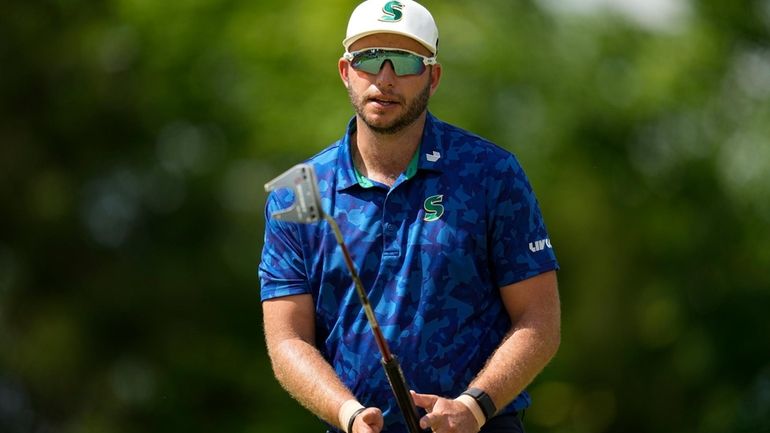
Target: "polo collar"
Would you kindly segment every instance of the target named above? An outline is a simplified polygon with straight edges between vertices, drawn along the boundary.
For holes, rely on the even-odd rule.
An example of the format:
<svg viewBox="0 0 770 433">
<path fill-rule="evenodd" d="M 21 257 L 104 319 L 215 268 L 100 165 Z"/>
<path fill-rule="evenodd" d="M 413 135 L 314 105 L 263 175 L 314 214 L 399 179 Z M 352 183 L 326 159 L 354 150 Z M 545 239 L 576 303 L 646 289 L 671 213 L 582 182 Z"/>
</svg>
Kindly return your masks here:
<svg viewBox="0 0 770 433">
<path fill-rule="evenodd" d="M 411 178 L 422 170 L 442 172 L 445 164 L 444 151 L 441 140 L 443 133 L 440 122 L 428 111 L 421 142 L 406 171 L 406 178 Z M 360 174 L 353 164 L 352 153 L 350 147 L 350 137 L 356 130 L 356 117 L 354 116 L 349 122 L 344 136 L 339 144 L 337 183 L 337 190 L 343 190 L 352 186 L 357 185 L 367 188 L 374 185 L 369 179 Z"/>
</svg>

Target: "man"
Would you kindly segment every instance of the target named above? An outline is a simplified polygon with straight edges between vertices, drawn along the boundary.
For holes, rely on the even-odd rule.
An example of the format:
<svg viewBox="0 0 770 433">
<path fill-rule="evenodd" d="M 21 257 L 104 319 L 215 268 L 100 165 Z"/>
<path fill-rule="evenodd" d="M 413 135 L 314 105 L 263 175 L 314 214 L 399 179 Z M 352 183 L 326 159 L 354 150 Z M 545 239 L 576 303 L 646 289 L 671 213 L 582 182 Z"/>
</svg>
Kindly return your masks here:
<svg viewBox="0 0 770 433">
<path fill-rule="evenodd" d="M 560 340 L 560 313 L 555 272 L 558 267 L 538 205 L 525 174 L 513 155 L 488 141 L 435 119 L 426 108 L 439 83 L 443 72 L 436 60 L 439 33 L 429 11 L 412 0 L 367 0 L 351 14 L 338 71 L 356 112 L 343 138 L 307 161 L 315 167 L 323 206 L 339 223 L 386 339 L 399 358 L 416 405 L 425 410 L 419 425 L 436 432 L 523 432 L 519 415 L 531 402 L 524 389 L 555 354 Z M 270 219 L 271 212 L 287 207 L 294 200 L 291 191 L 271 193 L 266 210 L 266 231 L 260 273 L 266 341 L 276 378 L 293 397 L 336 430 L 350 433 L 407 432 L 379 361 L 379 353 L 329 224 L 302 225 Z"/>
</svg>

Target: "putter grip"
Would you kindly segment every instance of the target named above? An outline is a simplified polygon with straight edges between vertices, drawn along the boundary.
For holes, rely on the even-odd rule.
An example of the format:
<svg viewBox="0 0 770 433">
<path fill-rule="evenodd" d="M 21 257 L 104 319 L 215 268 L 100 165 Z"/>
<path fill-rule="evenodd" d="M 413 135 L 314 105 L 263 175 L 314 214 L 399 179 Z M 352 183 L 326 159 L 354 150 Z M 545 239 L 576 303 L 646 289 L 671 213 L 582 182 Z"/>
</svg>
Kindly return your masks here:
<svg viewBox="0 0 770 433">
<path fill-rule="evenodd" d="M 419 416 L 415 405 L 407 388 L 406 381 L 399 363 L 394 354 L 390 361 L 383 359 L 381 361 L 387 377 L 397 402 L 398 406 L 401 411 L 407 425 L 409 433 L 422 433 L 423 431 L 419 425 Z"/>
</svg>

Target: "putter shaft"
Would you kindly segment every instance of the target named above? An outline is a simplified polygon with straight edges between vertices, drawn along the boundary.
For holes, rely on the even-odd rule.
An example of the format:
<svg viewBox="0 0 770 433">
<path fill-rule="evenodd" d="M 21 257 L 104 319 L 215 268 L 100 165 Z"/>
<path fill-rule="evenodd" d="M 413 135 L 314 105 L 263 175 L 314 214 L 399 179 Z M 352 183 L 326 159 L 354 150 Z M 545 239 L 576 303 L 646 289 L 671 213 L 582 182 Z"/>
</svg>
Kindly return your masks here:
<svg viewBox="0 0 770 433">
<path fill-rule="evenodd" d="M 405 420 L 410 433 L 421 433 L 423 429 L 419 428 L 419 418 L 417 409 L 411 396 L 401 367 L 396 357 L 392 354 L 380 328 L 367 295 L 365 291 L 336 221 L 329 215 L 324 212 L 323 216 L 332 228 L 338 244 L 343 253 L 344 259 L 354 283 L 356 290 L 363 307 L 382 357 L 381 361 L 398 406 Z"/>
<path fill-rule="evenodd" d="M 332 228 L 336 239 L 339 246 L 342 251 L 346 265 L 354 282 L 355 288 L 363 307 L 378 346 L 383 358 L 383 362 L 389 362 L 394 358 L 382 333 L 362 283 L 352 260 L 351 256 L 342 236 L 341 230 L 334 219 L 324 212 L 323 216 Z"/>
</svg>

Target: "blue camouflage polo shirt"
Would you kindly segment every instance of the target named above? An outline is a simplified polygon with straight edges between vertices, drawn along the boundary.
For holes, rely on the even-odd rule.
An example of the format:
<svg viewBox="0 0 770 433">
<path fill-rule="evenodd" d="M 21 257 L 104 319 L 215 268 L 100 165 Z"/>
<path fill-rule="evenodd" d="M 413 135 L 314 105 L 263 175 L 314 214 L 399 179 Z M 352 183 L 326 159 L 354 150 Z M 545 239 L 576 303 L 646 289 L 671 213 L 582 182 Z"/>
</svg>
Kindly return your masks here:
<svg viewBox="0 0 770 433">
<path fill-rule="evenodd" d="M 454 398 L 464 391 L 509 330 L 511 322 L 501 300 L 499 288 L 559 268 L 536 198 L 525 174 L 514 155 L 484 139 L 434 118 L 429 112 L 420 146 L 409 168 L 389 187 L 362 177 L 353 166 L 348 137 L 356 130 L 355 117 L 351 120 L 344 137 L 307 161 L 315 167 L 323 209 L 337 220 L 389 346 L 398 357 L 409 386 L 416 391 Z M 273 220 L 270 213 L 288 207 L 294 199 L 292 190 L 273 191 L 267 200 L 264 246 L 259 270 L 262 300 L 298 294 L 311 294 L 315 304 L 316 346 L 363 405 L 382 408 L 387 432 L 407 432 L 380 362 L 380 354 L 330 226 L 324 222 L 306 225 Z M 500 412 L 520 410 L 529 406 L 530 398 L 525 391 Z"/>
</svg>

